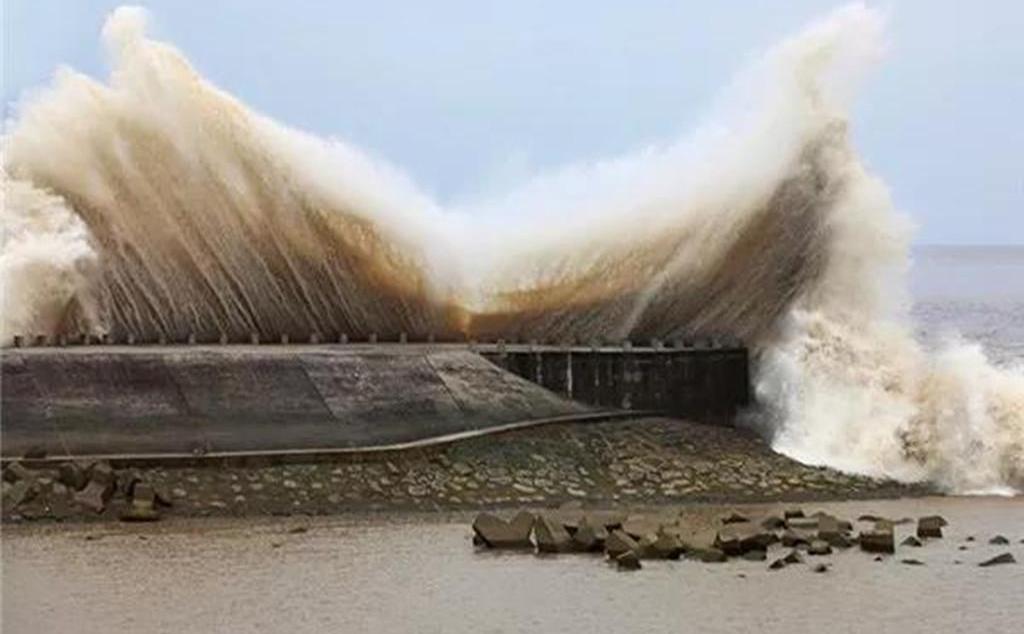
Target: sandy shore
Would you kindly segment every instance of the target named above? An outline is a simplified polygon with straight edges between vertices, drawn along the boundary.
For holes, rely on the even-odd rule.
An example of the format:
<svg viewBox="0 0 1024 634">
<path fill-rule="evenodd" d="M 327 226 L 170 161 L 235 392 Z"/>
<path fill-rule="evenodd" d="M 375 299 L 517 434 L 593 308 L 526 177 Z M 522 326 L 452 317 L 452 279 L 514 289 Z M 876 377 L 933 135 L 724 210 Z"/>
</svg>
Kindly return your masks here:
<svg viewBox="0 0 1024 634">
<path fill-rule="evenodd" d="M 27 523 L 5 527 L 3 542 L 4 631 L 33 632 L 367 632 L 404 634 L 410 632 L 680 632 L 697 623 L 701 632 L 753 631 L 786 634 L 805 631 L 854 632 L 1015 632 L 1024 616 L 1018 595 L 1024 576 L 1021 564 L 982 568 L 976 564 L 1005 551 L 1024 561 L 1024 505 L 1020 499 L 926 498 L 802 504 L 805 512 L 825 511 L 851 520 L 866 513 L 896 517 L 940 514 L 950 521 L 943 537 L 916 548 L 899 544 L 914 531 L 914 523 L 896 526 L 897 552 L 880 560 L 853 547 L 774 571 L 767 565 L 790 550 L 777 543 L 769 548 L 767 562 L 734 558 L 725 564 L 692 560 L 645 560 L 642 572 L 620 572 L 601 554 L 536 555 L 528 551 L 492 551 L 472 546 L 472 512 L 402 512 L 353 513 L 329 517 L 177 518 L 146 525 L 111 522 L 96 524 Z M 659 514 L 685 513 L 688 523 L 710 525 L 732 511 L 753 517 L 781 513 L 793 504 L 751 504 L 658 506 Z M 991 546 L 988 540 L 998 533 L 1011 538 L 1008 546 Z M 815 564 L 826 563 L 829 572 L 816 575 Z M 918 559 L 923 565 L 906 565 L 906 558 Z"/>
</svg>

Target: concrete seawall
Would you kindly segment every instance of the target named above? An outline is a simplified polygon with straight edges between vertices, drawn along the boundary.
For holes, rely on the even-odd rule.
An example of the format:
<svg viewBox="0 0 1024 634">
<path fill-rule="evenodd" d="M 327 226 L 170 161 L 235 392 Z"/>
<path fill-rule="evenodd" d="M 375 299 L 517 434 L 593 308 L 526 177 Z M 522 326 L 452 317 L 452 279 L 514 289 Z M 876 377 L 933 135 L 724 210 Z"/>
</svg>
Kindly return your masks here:
<svg viewBox="0 0 1024 634">
<path fill-rule="evenodd" d="M 573 400 L 605 408 L 655 410 L 682 418 L 718 424 L 730 424 L 739 409 L 749 404 L 749 365 L 747 351 L 740 347 L 692 348 L 627 348 L 577 347 L 534 349 L 518 347 L 487 352 L 485 356 L 509 371 Z"/>
<path fill-rule="evenodd" d="M 523 346 L 473 346 L 446 344 L 355 344 L 347 345 L 224 345 L 35 347 L 3 350 L 0 391 L 3 457 L 16 457 L 34 449 L 52 456 L 99 455 L 200 455 L 254 452 L 306 452 L 387 447 L 506 427 L 524 422 L 598 416 L 623 410 L 659 410 L 703 420 L 725 421 L 746 401 L 746 355 L 724 350 L 603 350 Z"/>
<path fill-rule="evenodd" d="M 16 456 L 35 446 L 52 455 L 182 453 L 327 449 L 399 443 L 518 421 L 584 413 L 593 409 L 559 396 L 503 370 L 471 351 L 413 346 L 350 347 L 310 346 L 233 346 L 113 347 L 10 349 L 3 353 L 2 413 L 3 455 Z"/>
</svg>

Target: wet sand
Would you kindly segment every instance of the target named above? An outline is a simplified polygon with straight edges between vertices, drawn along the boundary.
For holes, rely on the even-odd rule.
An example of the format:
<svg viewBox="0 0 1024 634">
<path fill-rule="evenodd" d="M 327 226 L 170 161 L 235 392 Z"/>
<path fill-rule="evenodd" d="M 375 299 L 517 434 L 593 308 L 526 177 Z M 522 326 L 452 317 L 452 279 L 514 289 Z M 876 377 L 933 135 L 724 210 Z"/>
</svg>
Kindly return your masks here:
<svg viewBox="0 0 1024 634">
<path fill-rule="evenodd" d="M 818 629 L 831 632 L 1011 632 L 1023 622 L 1024 564 L 979 568 L 976 563 L 1007 550 L 1024 563 L 1024 498 L 919 498 L 802 505 L 807 512 L 821 509 L 850 519 L 867 512 L 896 517 L 941 513 L 951 522 L 944 538 L 913 549 L 903 547 L 880 563 L 855 548 L 824 558 L 833 565 L 826 574 L 815 574 L 807 564 L 770 572 L 764 562 L 732 561 L 723 565 L 652 560 L 640 572 L 619 572 L 595 555 L 544 556 L 476 551 L 470 543 L 470 513 L 353 514 L 325 518 L 173 519 L 156 524 L 5 525 L 3 539 L 3 628 L 5 632 L 376 632 L 516 632 L 613 631 L 798 632 Z M 710 521 L 733 508 L 752 514 L 791 505 L 656 506 Z M 1010 546 L 991 546 L 986 541 L 996 533 L 1011 538 Z M 923 567 L 899 563 L 907 556 L 923 561 Z M 912 531 L 912 526 L 899 526 L 897 542 Z"/>
</svg>

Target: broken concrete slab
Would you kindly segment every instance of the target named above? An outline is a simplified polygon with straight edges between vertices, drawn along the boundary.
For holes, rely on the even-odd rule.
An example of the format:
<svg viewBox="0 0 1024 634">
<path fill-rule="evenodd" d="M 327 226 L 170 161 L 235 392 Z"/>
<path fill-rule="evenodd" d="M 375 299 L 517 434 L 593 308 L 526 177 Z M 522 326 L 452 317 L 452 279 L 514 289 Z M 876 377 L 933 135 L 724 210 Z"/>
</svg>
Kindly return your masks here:
<svg viewBox="0 0 1024 634">
<path fill-rule="evenodd" d="M 832 548 L 828 542 L 816 538 L 815 540 L 811 541 L 807 551 L 809 555 L 820 556 L 832 554 Z"/>
<path fill-rule="evenodd" d="M 585 518 L 572 535 L 572 544 L 574 549 L 580 552 L 595 552 L 603 549 L 607 533 L 603 527 L 594 528 Z"/>
<path fill-rule="evenodd" d="M 605 542 L 605 550 L 608 555 L 613 558 L 627 551 L 632 551 L 638 554 L 640 549 L 639 543 L 628 534 L 621 529 L 614 529 L 609 535 Z"/>
<path fill-rule="evenodd" d="M 572 538 L 561 523 L 548 515 L 542 513 L 537 516 L 534 525 L 534 535 L 538 553 L 558 553 L 567 552 L 572 549 Z"/>
<path fill-rule="evenodd" d="M 479 514 L 474 521 L 472 527 L 481 544 L 491 548 L 529 548 L 533 546 L 530 540 L 530 534 L 533 524 L 533 518 L 527 514 L 529 521 L 527 525 L 522 518 L 522 512 L 511 521 L 506 521 L 492 514 L 484 512 Z"/>
<path fill-rule="evenodd" d="M 662 529 L 664 522 L 657 518 L 641 516 L 630 517 L 623 522 L 621 529 L 627 534 L 637 540 L 639 540 L 646 536 L 656 536 L 658 532 Z"/>
<path fill-rule="evenodd" d="M 639 558 L 635 552 L 630 550 L 622 553 L 615 557 L 615 559 L 617 566 L 620 570 L 639 570 L 642 566 Z"/>
<path fill-rule="evenodd" d="M 917 537 L 922 538 L 942 538 L 942 528 L 947 525 L 946 520 L 940 516 L 928 516 L 919 518 L 916 533 Z"/>
<path fill-rule="evenodd" d="M 783 545 L 787 547 L 796 547 L 802 545 L 808 545 L 812 539 L 813 535 L 807 532 L 788 529 L 782 532 L 781 539 Z"/>
<path fill-rule="evenodd" d="M 1007 552 L 1008 553 L 1003 553 L 978 564 L 981 567 L 988 567 L 996 565 L 1009 564 L 1013 564 L 1017 561 L 1011 553 Z"/>
<path fill-rule="evenodd" d="M 120 520 L 126 522 L 150 522 L 159 520 L 160 516 L 154 507 L 152 501 L 148 502 L 140 500 L 136 501 L 134 499 L 132 503 L 119 517 Z"/>
<path fill-rule="evenodd" d="M 727 561 L 727 554 L 716 548 L 711 547 L 707 548 L 697 548 L 691 549 L 686 552 L 687 559 L 692 559 L 700 561 L 704 563 L 719 563 Z"/>
<path fill-rule="evenodd" d="M 674 560 L 679 559 L 684 550 L 681 542 L 677 536 L 671 533 L 660 530 L 655 540 L 649 544 L 641 544 L 642 548 L 642 555 L 649 558 Z"/>
<path fill-rule="evenodd" d="M 765 550 L 779 538 L 773 532 L 765 530 L 752 523 L 734 523 L 723 526 L 717 533 L 714 546 L 731 556 L 738 556 L 750 550 Z"/>
<path fill-rule="evenodd" d="M 883 553 L 891 554 L 895 552 L 894 538 L 894 534 L 892 530 L 880 529 L 861 531 L 859 541 L 861 549 L 866 552 Z"/>
<path fill-rule="evenodd" d="M 791 529 L 798 530 L 816 531 L 818 528 L 819 518 L 815 517 L 794 517 L 786 520 L 786 526 Z"/>
<path fill-rule="evenodd" d="M 76 493 L 73 497 L 75 503 L 97 513 L 102 513 L 105 509 L 107 503 L 111 497 L 112 489 L 108 486 L 95 481 L 91 481 L 84 489 Z"/>
<path fill-rule="evenodd" d="M 817 535 L 818 539 L 824 540 L 834 547 L 841 548 L 848 548 L 851 544 L 846 535 L 852 529 L 852 525 L 848 522 L 836 518 L 830 515 L 823 514 L 818 517 L 818 524 Z"/>
</svg>

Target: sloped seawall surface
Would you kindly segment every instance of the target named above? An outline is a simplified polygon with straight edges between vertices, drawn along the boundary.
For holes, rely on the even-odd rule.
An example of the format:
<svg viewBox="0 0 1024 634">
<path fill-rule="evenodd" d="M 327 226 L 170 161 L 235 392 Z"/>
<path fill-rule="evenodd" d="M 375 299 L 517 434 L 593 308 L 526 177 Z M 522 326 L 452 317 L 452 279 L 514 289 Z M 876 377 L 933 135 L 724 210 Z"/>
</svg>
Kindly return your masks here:
<svg viewBox="0 0 1024 634">
<path fill-rule="evenodd" d="M 498 367 L 472 351 L 439 347 L 369 347 L 361 348 L 237 346 L 226 348 L 197 346 L 177 348 L 106 347 L 5 351 L 2 360 L 2 442 L 4 456 L 18 456 L 31 449 L 43 449 L 50 455 L 209 453 L 370 447 L 409 442 L 536 419 L 585 413 L 593 409 L 561 397 Z"/>
</svg>

